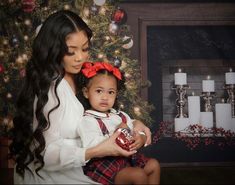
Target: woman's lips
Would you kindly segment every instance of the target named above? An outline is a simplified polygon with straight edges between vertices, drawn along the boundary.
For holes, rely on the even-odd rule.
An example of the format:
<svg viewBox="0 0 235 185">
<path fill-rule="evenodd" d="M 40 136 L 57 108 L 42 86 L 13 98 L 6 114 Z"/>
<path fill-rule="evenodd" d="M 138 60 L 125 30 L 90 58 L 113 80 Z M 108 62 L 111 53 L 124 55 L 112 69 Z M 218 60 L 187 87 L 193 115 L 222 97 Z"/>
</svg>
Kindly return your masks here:
<svg viewBox="0 0 235 185">
<path fill-rule="evenodd" d="M 72 67 L 76 68 L 74 69 L 81 69 L 81 65 L 77 65 Z"/>
</svg>

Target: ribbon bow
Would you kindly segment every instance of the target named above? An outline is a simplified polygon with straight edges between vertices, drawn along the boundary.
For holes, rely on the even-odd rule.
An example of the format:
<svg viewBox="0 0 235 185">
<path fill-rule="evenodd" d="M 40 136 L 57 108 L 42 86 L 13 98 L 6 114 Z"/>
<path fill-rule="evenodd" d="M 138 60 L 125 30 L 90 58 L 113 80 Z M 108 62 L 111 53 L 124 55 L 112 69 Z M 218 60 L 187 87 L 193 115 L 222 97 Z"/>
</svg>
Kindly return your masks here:
<svg viewBox="0 0 235 185">
<path fill-rule="evenodd" d="M 97 62 L 93 63 L 89 62 L 84 62 L 83 65 L 82 73 L 88 78 L 90 78 L 96 75 L 98 71 L 103 69 L 113 73 L 113 75 L 119 79 L 120 81 L 122 78 L 121 73 L 119 69 L 106 62 Z"/>
</svg>

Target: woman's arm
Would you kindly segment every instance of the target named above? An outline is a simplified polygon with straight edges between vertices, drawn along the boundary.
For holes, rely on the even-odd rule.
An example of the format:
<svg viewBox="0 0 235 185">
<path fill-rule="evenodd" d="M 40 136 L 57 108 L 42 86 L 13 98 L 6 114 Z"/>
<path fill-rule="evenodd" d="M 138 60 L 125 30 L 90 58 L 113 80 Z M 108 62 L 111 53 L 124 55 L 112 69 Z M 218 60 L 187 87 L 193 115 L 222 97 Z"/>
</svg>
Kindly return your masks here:
<svg viewBox="0 0 235 185">
<path fill-rule="evenodd" d="M 147 146 L 151 144 L 151 132 L 149 128 L 145 125 L 144 124 L 144 123 L 138 120 L 134 120 L 133 123 L 133 128 L 134 132 L 138 132 L 136 133 L 141 132 L 139 133 L 144 132 L 146 136 L 146 141 L 144 146 L 146 147 Z"/>
<path fill-rule="evenodd" d="M 119 130 L 112 135 L 112 136 L 101 143 L 94 147 L 92 147 L 87 149 L 85 155 L 85 159 L 87 160 L 91 159 L 95 157 L 113 156 L 123 156 L 127 157 L 137 152 L 135 151 L 127 151 L 118 146 L 115 141 L 116 137 L 120 134 Z"/>
</svg>

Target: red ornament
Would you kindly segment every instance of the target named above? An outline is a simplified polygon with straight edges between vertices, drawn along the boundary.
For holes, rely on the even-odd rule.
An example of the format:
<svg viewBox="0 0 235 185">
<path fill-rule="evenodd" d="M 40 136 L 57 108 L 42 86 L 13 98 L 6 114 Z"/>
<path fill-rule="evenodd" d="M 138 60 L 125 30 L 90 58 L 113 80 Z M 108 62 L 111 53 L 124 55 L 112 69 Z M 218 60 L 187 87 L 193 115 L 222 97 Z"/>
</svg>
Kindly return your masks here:
<svg viewBox="0 0 235 185">
<path fill-rule="evenodd" d="M 133 137 L 131 134 L 131 133 L 130 129 L 126 128 L 120 128 L 117 130 L 121 131 L 119 136 L 116 138 L 116 142 L 119 146 L 125 150 L 129 151 L 129 146 L 134 142 Z"/>
<path fill-rule="evenodd" d="M 4 72 L 4 68 L 2 64 L 0 64 L 0 73 L 3 73 Z"/>
<path fill-rule="evenodd" d="M 24 78 L 23 77 L 25 76 L 26 72 L 26 70 L 25 69 L 21 69 L 20 72 L 20 77 Z"/>
<path fill-rule="evenodd" d="M 119 8 L 112 14 L 112 21 L 113 21 L 118 24 L 124 24 L 127 20 L 127 15 L 125 11 L 123 9 Z"/>
<path fill-rule="evenodd" d="M 21 1 L 22 5 L 22 8 L 25 13 L 30 13 L 35 9 L 36 5 L 35 4 L 35 0 L 23 0 Z"/>
</svg>

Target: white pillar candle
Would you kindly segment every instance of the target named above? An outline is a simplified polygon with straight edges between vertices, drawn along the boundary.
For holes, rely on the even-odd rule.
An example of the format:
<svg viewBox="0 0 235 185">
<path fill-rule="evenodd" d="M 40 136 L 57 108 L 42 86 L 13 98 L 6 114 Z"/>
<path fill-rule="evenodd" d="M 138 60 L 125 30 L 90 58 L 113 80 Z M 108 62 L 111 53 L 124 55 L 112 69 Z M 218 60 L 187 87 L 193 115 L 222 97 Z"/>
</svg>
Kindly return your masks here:
<svg viewBox="0 0 235 185">
<path fill-rule="evenodd" d="M 215 92 L 215 87 L 214 80 L 203 80 L 202 83 L 202 88 L 203 92 Z"/>
<path fill-rule="evenodd" d="M 200 123 L 201 123 L 203 127 L 210 128 L 214 127 L 213 126 L 213 112 L 201 112 L 200 115 Z"/>
<path fill-rule="evenodd" d="M 230 127 L 232 127 L 232 131 L 235 132 L 235 118 L 232 118 L 232 123 L 231 121 L 232 126 Z"/>
<path fill-rule="evenodd" d="M 175 127 L 174 128 L 175 132 L 182 131 L 189 126 L 189 119 L 187 118 L 175 118 Z"/>
<path fill-rule="evenodd" d="M 188 112 L 190 124 L 199 124 L 200 120 L 200 97 L 198 96 L 188 96 Z"/>
<path fill-rule="evenodd" d="M 178 72 L 180 73 L 175 73 L 174 75 L 175 81 L 175 85 L 186 85 L 187 83 L 187 77 L 186 73 L 184 73 Z"/>
<path fill-rule="evenodd" d="M 226 130 L 231 130 L 232 128 L 232 117 L 231 104 L 229 103 L 218 103 L 218 105 L 217 103 L 215 107 L 216 117 L 216 127 L 219 128 L 221 127 L 225 129 Z"/>
<path fill-rule="evenodd" d="M 225 80 L 226 84 L 235 84 L 235 72 L 227 72 L 225 75 Z"/>
</svg>

